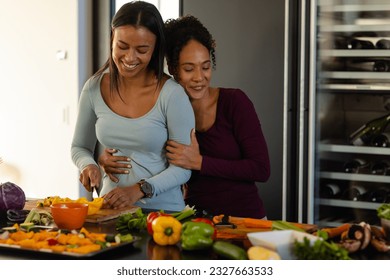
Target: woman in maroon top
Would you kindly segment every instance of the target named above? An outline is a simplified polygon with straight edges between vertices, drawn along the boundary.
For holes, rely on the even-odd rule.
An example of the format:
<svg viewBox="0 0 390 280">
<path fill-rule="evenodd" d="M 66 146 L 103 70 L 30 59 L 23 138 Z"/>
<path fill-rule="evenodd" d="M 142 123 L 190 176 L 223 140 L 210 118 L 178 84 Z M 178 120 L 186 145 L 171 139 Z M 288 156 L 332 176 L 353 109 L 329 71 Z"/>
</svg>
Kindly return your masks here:
<svg viewBox="0 0 390 280">
<path fill-rule="evenodd" d="M 224 214 L 234 216 L 260 218 L 266 218 L 266 213 L 262 200 L 259 195 L 255 182 L 266 182 L 270 175 L 270 165 L 267 145 L 263 135 L 260 123 L 253 104 L 244 92 L 239 89 L 217 88 L 210 87 L 212 70 L 215 66 L 215 42 L 208 30 L 194 16 L 185 16 L 175 20 L 166 21 L 167 54 L 166 55 L 169 71 L 184 88 L 190 99 L 195 114 L 196 126 L 191 135 L 192 142 L 190 146 L 171 141 L 167 142 L 167 157 L 170 163 L 182 167 L 193 170 L 191 178 L 187 185 L 185 196 L 186 204 L 195 205 L 196 210 L 205 210 L 213 215 Z M 111 173 L 125 173 L 126 164 L 117 162 L 127 159 L 112 156 L 113 150 L 108 149 L 100 158 L 100 162 L 105 171 Z"/>
</svg>

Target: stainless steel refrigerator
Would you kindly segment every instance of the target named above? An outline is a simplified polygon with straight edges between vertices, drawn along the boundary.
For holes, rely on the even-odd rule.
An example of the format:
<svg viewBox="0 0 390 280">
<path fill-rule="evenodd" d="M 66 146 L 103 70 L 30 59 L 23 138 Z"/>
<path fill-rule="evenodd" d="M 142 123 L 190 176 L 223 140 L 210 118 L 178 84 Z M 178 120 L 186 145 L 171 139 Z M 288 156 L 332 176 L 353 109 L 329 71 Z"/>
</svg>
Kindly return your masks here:
<svg viewBox="0 0 390 280">
<path fill-rule="evenodd" d="M 298 89 L 297 102 L 299 108 L 297 114 L 299 135 L 297 145 L 299 164 L 297 181 L 298 203 L 298 219 L 310 223 L 314 223 L 323 226 L 334 226 L 349 222 L 357 223 L 363 221 L 373 224 L 379 223 L 375 210 L 382 204 L 390 202 L 390 176 L 388 163 L 390 147 L 375 146 L 373 138 L 365 143 L 353 142 L 351 138 L 354 132 L 373 119 L 389 114 L 390 106 L 390 15 L 390 0 L 352 0 L 320 0 L 318 1 L 301 1 L 299 7 L 301 35 L 298 44 L 299 54 Z M 390 129 L 390 125 L 382 132 L 386 133 Z M 356 169 L 351 169 L 351 165 L 356 165 Z"/>
</svg>

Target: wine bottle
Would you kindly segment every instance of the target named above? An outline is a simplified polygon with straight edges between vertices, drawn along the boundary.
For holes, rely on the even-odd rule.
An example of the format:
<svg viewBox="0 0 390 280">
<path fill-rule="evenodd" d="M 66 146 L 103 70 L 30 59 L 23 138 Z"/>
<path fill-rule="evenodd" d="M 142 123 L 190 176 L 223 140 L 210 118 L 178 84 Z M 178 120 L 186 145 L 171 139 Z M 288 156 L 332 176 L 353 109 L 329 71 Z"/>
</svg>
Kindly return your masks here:
<svg viewBox="0 0 390 280">
<path fill-rule="evenodd" d="M 339 186 L 336 184 L 332 183 L 328 183 L 320 186 L 320 197 L 329 199 L 332 198 L 336 198 L 339 196 L 340 192 L 341 191 Z"/>
<path fill-rule="evenodd" d="M 355 184 L 348 188 L 347 188 L 343 194 L 343 199 L 347 200 L 358 201 L 363 201 L 366 193 L 367 193 L 367 189 L 362 185 Z"/>
<path fill-rule="evenodd" d="M 370 145 L 374 137 L 381 134 L 385 130 L 387 126 L 390 122 L 390 114 L 388 114 L 372 120 L 371 120 L 355 131 L 349 136 L 349 140 L 351 144 L 357 146 Z"/>
<path fill-rule="evenodd" d="M 384 187 L 380 187 L 382 188 L 375 189 L 369 192 L 368 192 L 366 201 L 370 202 L 381 203 L 385 203 L 389 202 L 390 195 L 390 191 L 389 188 Z"/>
<path fill-rule="evenodd" d="M 375 175 L 386 175 L 390 174 L 390 161 L 386 160 L 380 160 L 382 161 L 374 162 L 372 165 L 371 169 L 371 173 Z"/>
<path fill-rule="evenodd" d="M 381 39 L 377 41 L 375 46 L 376 46 L 377 49 L 390 49 L 390 40 L 386 39 Z"/>
<path fill-rule="evenodd" d="M 375 147 L 389 147 L 390 145 L 390 133 L 383 133 L 376 136 L 372 139 L 372 143 L 371 145 Z"/>
<path fill-rule="evenodd" d="M 348 71 L 370 71 L 370 72 L 374 71 L 376 63 L 375 61 L 346 61 L 345 64 L 345 70 Z M 381 65 L 377 66 L 380 67 Z"/>
<path fill-rule="evenodd" d="M 377 62 L 376 60 L 373 66 L 373 71 L 378 72 L 389 72 L 390 70 L 390 61 L 382 60 L 378 60 Z"/>
<path fill-rule="evenodd" d="M 335 68 L 336 69 L 332 71 L 336 71 L 340 69 L 348 71 L 363 71 L 386 72 L 390 71 L 390 61 L 384 60 L 374 60 L 370 61 L 368 60 L 364 61 L 358 60 L 345 60 L 343 64 L 341 63 L 334 63 L 333 68 Z M 329 65 L 328 68 L 330 68 Z"/>
<path fill-rule="evenodd" d="M 364 40 L 362 40 L 354 38 L 349 41 L 348 48 L 351 49 L 375 49 L 375 48 L 374 44 L 370 41 Z"/>
<path fill-rule="evenodd" d="M 363 159 L 357 158 L 345 162 L 344 167 L 344 172 L 347 173 L 367 173 L 367 171 L 369 168 L 369 163 Z"/>
<path fill-rule="evenodd" d="M 333 48 L 336 49 L 348 49 L 350 44 L 348 37 L 342 36 L 336 36 L 333 40 Z"/>
</svg>

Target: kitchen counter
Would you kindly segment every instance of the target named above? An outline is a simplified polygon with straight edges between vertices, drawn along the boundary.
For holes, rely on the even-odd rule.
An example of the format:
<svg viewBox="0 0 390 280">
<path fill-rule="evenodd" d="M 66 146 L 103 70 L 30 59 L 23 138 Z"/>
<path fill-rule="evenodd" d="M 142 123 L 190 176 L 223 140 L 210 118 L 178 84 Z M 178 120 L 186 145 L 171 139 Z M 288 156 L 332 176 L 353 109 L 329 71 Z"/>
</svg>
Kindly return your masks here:
<svg viewBox="0 0 390 280">
<path fill-rule="evenodd" d="M 180 246 L 160 246 L 155 243 L 145 230 L 141 232 L 132 232 L 133 235 L 138 237 L 137 241 L 130 245 L 112 249 L 87 259 L 91 259 L 110 260 L 114 259 L 123 260 L 173 260 L 198 260 L 219 259 L 211 250 L 199 251 L 193 251 L 189 252 L 181 250 Z M 29 259 L 48 260 L 57 259 L 61 260 L 68 259 L 74 259 L 74 257 L 31 251 L 4 248 L 0 246 L 0 259 L 7 260 Z M 111 234 L 116 234 L 115 226 L 116 220 L 97 223 L 85 223 L 84 227 L 91 232 L 97 232 Z M 370 248 L 351 256 L 355 260 L 390 260 L 390 252 L 386 253 L 379 253 Z M 252 246 L 248 240 L 243 241 L 234 241 L 234 243 L 245 248 Z M 0 226 L 3 227 L 7 225 L 7 220 L 3 217 L 0 221 Z"/>
<path fill-rule="evenodd" d="M 123 260 L 150 260 L 154 259 L 163 260 L 176 260 L 180 259 L 189 260 L 216 259 L 218 258 L 209 250 L 198 252 L 190 252 L 182 251 L 179 246 L 161 246 L 156 244 L 146 231 L 140 232 L 132 232 L 133 236 L 136 236 L 138 240 L 131 245 L 125 246 L 120 248 L 116 248 L 86 259 L 93 259 L 110 260 L 114 259 Z M 10 260 L 15 259 L 36 259 L 40 260 L 45 259 L 56 259 L 60 260 L 67 259 L 75 259 L 69 256 L 23 250 L 8 249 L 6 248 L 0 247 L 0 259 L 6 259 Z M 98 224 L 92 223 L 85 223 L 83 227 L 92 232 L 97 232 L 111 234 L 116 234 L 115 226 L 116 220 L 104 222 Z M 250 246 L 249 241 L 245 242 L 236 242 L 236 244 L 246 247 Z M 5 226 L 4 221 L 0 226 Z"/>
</svg>

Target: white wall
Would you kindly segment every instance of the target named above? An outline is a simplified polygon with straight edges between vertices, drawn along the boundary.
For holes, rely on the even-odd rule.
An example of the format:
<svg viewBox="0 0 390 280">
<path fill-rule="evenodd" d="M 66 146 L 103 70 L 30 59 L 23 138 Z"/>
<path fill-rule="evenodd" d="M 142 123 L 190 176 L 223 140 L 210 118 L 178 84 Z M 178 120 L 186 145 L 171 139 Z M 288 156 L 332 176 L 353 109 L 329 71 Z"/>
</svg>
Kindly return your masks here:
<svg viewBox="0 0 390 280">
<path fill-rule="evenodd" d="M 10 1 L 0 0 L 0 100 L 0 155 L 6 163 L 0 165 L 0 182 L 11 181 L 22 187 L 28 197 L 43 197 L 57 195 L 74 198 L 79 197 L 78 171 L 71 161 L 70 148 L 77 112 L 77 105 L 81 81 L 89 70 L 86 66 L 90 61 L 84 50 L 87 38 L 79 37 L 79 32 L 89 15 L 79 15 L 79 8 L 85 6 L 86 1 L 68 0 L 26 0 Z M 65 51 L 66 57 L 62 60 L 57 58 L 57 51 Z"/>
<path fill-rule="evenodd" d="M 152 4 L 157 7 L 158 11 L 159 10 L 164 21 L 168 20 L 166 19 L 177 18 L 179 15 L 179 0 L 143 0 Z M 118 11 L 121 6 L 126 3 L 131 2 L 131 0 L 115 0 L 115 10 Z"/>
</svg>

